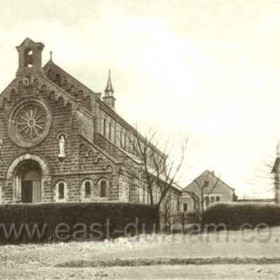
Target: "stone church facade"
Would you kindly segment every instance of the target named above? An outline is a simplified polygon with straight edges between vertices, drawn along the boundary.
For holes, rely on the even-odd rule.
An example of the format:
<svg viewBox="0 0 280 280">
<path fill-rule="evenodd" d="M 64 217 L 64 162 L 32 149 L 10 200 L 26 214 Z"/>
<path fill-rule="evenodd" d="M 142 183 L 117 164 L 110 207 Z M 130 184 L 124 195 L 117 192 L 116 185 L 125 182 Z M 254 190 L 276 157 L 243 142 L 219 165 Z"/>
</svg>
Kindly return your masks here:
<svg viewBox="0 0 280 280">
<path fill-rule="evenodd" d="M 114 94 L 110 74 L 104 96 L 99 93 L 95 93 L 54 63 L 51 57 L 46 65 L 42 68 L 42 53 L 45 46 L 41 43 L 36 43 L 28 38 L 17 48 L 19 59 L 19 63 L 15 78 L 0 95 L 0 169 L 1 203 L 25 203 L 91 201 L 113 201 L 143 203 L 149 203 L 149 198 L 141 173 L 142 168 L 139 159 L 136 155 L 132 144 L 137 136 L 137 131 L 116 113 Z M 174 211 L 179 207 L 180 188 L 173 187 L 172 192 L 172 203 Z M 158 157 L 167 157 L 160 150 L 151 145 Z"/>
</svg>

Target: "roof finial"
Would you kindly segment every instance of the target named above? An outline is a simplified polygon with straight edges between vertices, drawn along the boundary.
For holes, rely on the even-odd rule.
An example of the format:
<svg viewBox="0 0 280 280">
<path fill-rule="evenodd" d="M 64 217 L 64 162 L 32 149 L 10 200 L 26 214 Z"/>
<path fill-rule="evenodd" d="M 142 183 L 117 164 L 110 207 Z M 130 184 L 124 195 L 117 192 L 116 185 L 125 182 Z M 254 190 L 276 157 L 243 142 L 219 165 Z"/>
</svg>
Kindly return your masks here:
<svg viewBox="0 0 280 280">
<path fill-rule="evenodd" d="M 52 58 L 53 53 L 54 52 L 50 51 L 50 61 L 54 60 Z"/>
<path fill-rule="evenodd" d="M 105 94 L 106 96 L 113 95 L 114 91 L 112 86 L 111 77 L 110 69 L 109 68 L 108 78 L 107 85 L 105 90 Z"/>
</svg>

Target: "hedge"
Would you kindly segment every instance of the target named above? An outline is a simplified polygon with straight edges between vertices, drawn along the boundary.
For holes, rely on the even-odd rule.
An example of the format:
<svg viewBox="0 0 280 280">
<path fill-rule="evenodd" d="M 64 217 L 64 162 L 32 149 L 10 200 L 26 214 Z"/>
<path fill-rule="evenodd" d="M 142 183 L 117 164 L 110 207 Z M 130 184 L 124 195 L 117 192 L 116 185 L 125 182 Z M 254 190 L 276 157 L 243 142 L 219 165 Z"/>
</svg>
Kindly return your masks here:
<svg viewBox="0 0 280 280">
<path fill-rule="evenodd" d="M 58 241 L 85 240 L 101 240 L 113 238 L 120 236 L 131 235 L 142 233 L 150 233 L 158 229 L 159 217 L 158 212 L 156 208 L 148 205 L 125 203 L 111 203 L 59 203 L 37 204 L 14 204 L 0 205 L 0 244 L 15 243 L 43 242 Z"/>
<path fill-rule="evenodd" d="M 280 205 L 275 204 L 259 203 L 243 203 L 234 202 L 230 203 L 220 203 L 214 204 L 208 207 L 205 212 L 203 216 L 203 222 L 207 228 L 207 224 L 217 225 L 221 224 L 225 225 L 226 229 L 231 230 L 236 230 L 244 228 L 250 228 L 254 228 L 258 227 L 262 225 L 271 227 L 280 225 Z"/>
</svg>

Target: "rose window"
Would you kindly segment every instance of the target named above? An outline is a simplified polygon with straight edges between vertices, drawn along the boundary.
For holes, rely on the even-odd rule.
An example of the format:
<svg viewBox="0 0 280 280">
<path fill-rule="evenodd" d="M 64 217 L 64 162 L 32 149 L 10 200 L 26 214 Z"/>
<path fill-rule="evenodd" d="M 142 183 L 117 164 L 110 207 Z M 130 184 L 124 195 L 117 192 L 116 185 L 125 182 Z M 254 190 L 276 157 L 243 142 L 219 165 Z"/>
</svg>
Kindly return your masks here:
<svg viewBox="0 0 280 280">
<path fill-rule="evenodd" d="M 40 101 L 33 100 L 31 101 L 25 102 L 18 105 L 12 112 L 10 116 L 9 127 L 9 133 L 10 137 L 17 145 L 25 147 L 30 147 L 38 144 L 45 138 L 49 131 L 50 127 L 50 114 L 48 109 L 45 104 Z"/>
</svg>

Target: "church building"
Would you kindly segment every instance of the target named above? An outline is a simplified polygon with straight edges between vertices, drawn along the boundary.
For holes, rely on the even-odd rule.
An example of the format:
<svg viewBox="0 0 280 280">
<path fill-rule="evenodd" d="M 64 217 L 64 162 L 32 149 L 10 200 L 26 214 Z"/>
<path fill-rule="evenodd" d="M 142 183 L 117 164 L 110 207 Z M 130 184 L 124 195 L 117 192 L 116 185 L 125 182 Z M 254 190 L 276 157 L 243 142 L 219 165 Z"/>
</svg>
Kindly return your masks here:
<svg viewBox="0 0 280 280">
<path fill-rule="evenodd" d="M 45 46 L 41 43 L 37 43 L 28 38 L 17 47 L 19 63 L 15 78 L 0 95 L 0 191 L 1 203 L 26 203 L 90 201 L 114 201 L 140 203 L 149 203 L 149 197 L 142 174 L 143 166 L 135 151 L 133 144 L 140 135 L 132 126 L 116 113 L 114 92 L 111 80 L 110 73 L 104 95 L 92 91 L 53 62 L 52 56 L 45 66 L 42 66 L 42 53 Z M 173 210 L 179 208 L 178 203 L 181 190 L 177 185 L 172 190 L 172 200 Z M 149 148 L 155 152 L 157 157 L 166 160 L 166 155 L 151 144 Z"/>
</svg>

